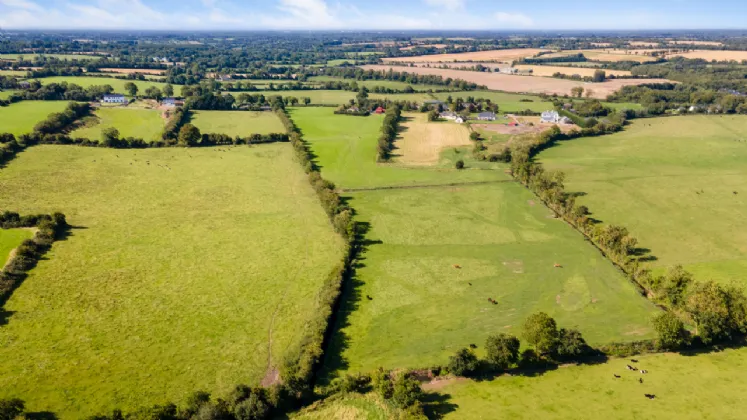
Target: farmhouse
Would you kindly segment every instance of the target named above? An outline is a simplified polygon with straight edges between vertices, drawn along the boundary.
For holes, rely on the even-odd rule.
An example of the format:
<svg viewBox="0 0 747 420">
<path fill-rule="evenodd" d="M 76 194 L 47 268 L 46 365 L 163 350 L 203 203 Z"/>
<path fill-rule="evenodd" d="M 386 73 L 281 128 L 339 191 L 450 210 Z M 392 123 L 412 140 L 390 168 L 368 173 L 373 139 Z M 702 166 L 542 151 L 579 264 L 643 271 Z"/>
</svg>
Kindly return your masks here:
<svg viewBox="0 0 747 420">
<path fill-rule="evenodd" d="M 102 99 L 103 104 L 104 103 L 111 103 L 126 104 L 127 100 L 124 95 L 120 94 L 110 94 L 108 95 L 104 95 Z"/>
<path fill-rule="evenodd" d="M 182 106 L 184 105 L 184 101 L 171 97 L 167 97 L 162 100 L 161 103 L 164 106 L 174 107 L 175 106 Z"/>
<path fill-rule="evenodd" d="M 455 120 L 457 118 L 457 114 L 455 112 L 449 111 L 444 111 L 439 114 L 439 117 L 443 119 L 451 120 Z"/>
<path fill-rule="evenodd" d="M 541 122 L 544 123 L 557 123 L 560 121 L 560 117 L 557 111 L 544 111 L 541 115 Z"/>
<path fill-rule="evenodd" d="M 479 114 L 478 113 L 477 119 L 481 121 L 495 121 L 496 119 L 496 114 L 492 112 L 483 112 Z"/>
<path fill-rule="evenodd" d="M 500 68 L 500 73 L 509 74 L 517 74 L 519 73 L 519 69 L 514 67 L 503 67 L 505 68 Z"/>
</svg>

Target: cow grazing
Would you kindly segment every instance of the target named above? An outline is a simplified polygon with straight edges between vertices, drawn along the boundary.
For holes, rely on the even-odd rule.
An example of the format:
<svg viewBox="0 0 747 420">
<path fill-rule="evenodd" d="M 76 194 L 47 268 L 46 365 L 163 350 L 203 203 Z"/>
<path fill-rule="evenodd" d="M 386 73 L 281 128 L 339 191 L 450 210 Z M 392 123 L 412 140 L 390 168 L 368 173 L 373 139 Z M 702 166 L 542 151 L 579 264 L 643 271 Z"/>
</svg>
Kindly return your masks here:
<svg viewBox="0 0 747 420">
<path fill-rule="evenodd" d="M 644 394 L 645 397 L 651 400 L 655 399 L 657 397 L 653 394 Z"/>
<path fill-rule="evenodd" d="M 462 268 L 461 266 L 457 264 L 453 264 L 453 268 L 457 269 L 461 269 Z"/>
<path fill-rule="evenodd" d="M 472 283 L 471 282 L 467 283 L 471 286 L 472 286 Z"/>
<path fill-rule="evenodd" d="M 643 383 L 643 379 L 642 378 L 638 378 L 639 383 L 642 384 Z"/>
<path fill-rule="evenodd" d="M 554 266 L 554 268 L 562 268 L 562 265 L 557 263 L 555 263 Z"/>
<path fill-rule="evenodd" d="M 635 368 L 634 368 L 630 365 L 626 365 L 627 369 L 633 371 L 631 370 L 635 370 Z"/>
<path fill-rule="evenodd" d="M 638 360 L 636 359 L 631 359 L 630 361 L 634 363 L 638 363 Z"/>
<path fill-rule="evenodd" d="M 373 300 L 371 296 L 369 295 L 366 296 L 368 300 Z"/>
<path fill-rule="evenodd" d="M 477 345 L 475 344 L 471 344 L 468 346 L 472 349 L 476 349 L 477 347 Z"/>
<path fill-rule="evenodd" d="M 616 378 L 621 378 L 621 376 L 616 374 L 614 374 L 612 375 Z"/>
<path fill-rule="evenodd" d="M 645 374 L 649 372 L 646 370 L 640 370 L 641 375 L 642 374 Z"/>
<path fill-rule="evenodd" d="M 733 191 L 733 194 L 736 195 L 739 193 L 737 191 Z"/>
</svg>

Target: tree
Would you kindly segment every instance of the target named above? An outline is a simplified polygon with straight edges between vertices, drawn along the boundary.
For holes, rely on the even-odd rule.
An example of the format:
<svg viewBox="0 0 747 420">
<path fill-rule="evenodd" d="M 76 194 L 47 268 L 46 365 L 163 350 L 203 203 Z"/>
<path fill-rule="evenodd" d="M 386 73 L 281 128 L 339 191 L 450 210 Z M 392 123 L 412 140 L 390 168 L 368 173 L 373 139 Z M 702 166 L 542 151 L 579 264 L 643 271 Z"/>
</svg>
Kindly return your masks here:
<svg viewBox="0 0 747 420">
<path fill-rule="evenodd" d="M 465 165 L 464 161 L 460 159 L 459 161 L 458 159 L 455 165 L 456 169 L 458 169 L 460 170 L 464 168 L 465 166 Z"/>
<path fill-rule="evenodd" d="M 303 97 L 302 100 L 304 104 L 305 105 L 309 105 L 311 102 L 311 98 L 309 97 Z"/>
<path fill-rule="evenodd" d="M 201 138 L 201 134 L 198 128 L 191 124 L 188 123 L 181 127 L 178 136 L 178 143 L 182 145 L 189 146 L 193 146 L 197 145 Z"/>
<path fill-rule="evenodd" d="M 240 402 L 234 407 L 233 412 L 234 415 L 237 420 L 261 420 L 266 418 L 269 412 L 270 408 L 266 402 L 262 399 L 260 394 L 256 392 L 252 392 L 247 399 Z"/>
<path fill-rule="evenodd" d="M 479 362 L 475 354 L 470 349 L 464 348 L 457 351 L 455 355 L 449 358 L 448 371 L 457 376 L 468 376 L 478 370 Z"/>
<path fill-rule="evenodd" d="M 580 98 L 582 97 L 584 90 L 584 88 L 580 86 L 578 86 L 571 89 L 572 96 Z"/>
<path fill-rule="evenodd" d="M 687 342 L 687 332 L 682 321 L 674 314 L 670 312 L 661 312 L 652 319 L 653 327 L 657 334 L 657 347 L 664 349 L 673 350 L 683 347 Z"/>
<path fill-rule="evenodd" d="M 539 312 L 529 316 L 525 321 L 523 325 L 523 337 L 529 344 L 533 346 L 538 353 L 543 354 L 552 353 L 556 349 L 558 338 L 557 324 L 553 318 L 543 312 Z"/>
<path fill-rule="evenodd" d="M 374 390 L 378 392 L 384 399 L 388 399 L 392 398 L 394 390 L 393 385 L 389 373 L 382 368 L 379 368 L 372 376 L 372 382 Z"/>
<path fill-rule="evenodd" d="M 436 121 L 439 119 L 439 112 L 435 110 L 432 110 L 428 113 L 427 118 L 429 122 Z"/>
<path fill-rule="evenodd" d="M 163 88 L 162 90 L 164 95 L 167 97 L 172 97 L 174 94 L 173 86 L 169 83 L 167 83 Z"/>
<path fill-rule="evenodd" d="M 476 141 L 480 139 L 480 136 L 478 132 L 474 132 L 474 131 L 470 133 L 470 138 L 472 141 Z"/>
<path fill-rule="evenodd" d="M 561 328 L 558 333 L 558 344 L 555 352 L 558 357 L 564 359 L 573 359 L 583 355 L 589 353 L 591 349 L 585 341 L 578 330 Z"/>
<path fill-rule="evenodd" d="M 406 373 L 397 377 L 394 381 L 393 387 L 392 400 L 398 407 L 403 408 L 409 407 L 417 403 L 422 397 L 423 393 L 418 380 Z"/>
<path fill-rule="evenodd" d="M 126 82 L 124 86 L 125 91 L 131 96 L 136 96 L 138 92 L 138 88 L 137 85 L 132 82 Z"/>
<path fill-rule="evenodd" d="M 495 368 L 504 370 L 517 363 L 520 347 L 520 342 L 518 338 L 504 333 L 487 337 L 486 343 L 487 359 Z"/>
<path fill-rule="evenodd" d="M 693 281 L 692 274 L 684 270 L 680 264 L 669 269 L 665 275 L 656 277 L 652 281 L 652 287 L 656 293 L 658 298 L 663 300 L 673 307 L 681 305 L 685 297 L 685 292 L 687 288 Z"/>
<path fill-rule="evenodd" d="M 161 90 L 155 86 L 151 86 L 146 89 L 145 93 L 145 97 L 147 98 L 156 99 L 160 99 L 162 96 Z"/>
<path fill-rule="evenodd" d="M 118 146 L 120 133 L 117 129 L 113 127 L 109 127 L 102 131 L 102 145 L 106 147 L 114 147 Z"/>
<path fill-rule="evenodd" d="M 592 80 L 593 82 L 598 83 L 604 82 L 606 79 L 606 72 L 603 70 L 596 70 L 593 75 Z"/>
<path fill-rule="evenodd" d="M 697 283 L 693 286 L 684 303 L 685 311 L 690 315 L 696 326 L 696 332 L 705 344 L 720 340 L 732 339 L 737 334 L 747 332 L 747 301 L 743 291 L 733 287 L 725 288 L 712 281 L 704 283 Z"/>
<path fill-rule="evenodd" d="M 585 94 L 586 98 L 591 98 L 593 96 L 594 92 L 592 89 L 586 89 L 586 90 Z"/>
<path fill-rule="evenodd" d="M 0 399 L 0 420 L 13 420 L 24 412 L 25 406 L 24 401 L 15 398 L 13 399 Z"/>
</svg>

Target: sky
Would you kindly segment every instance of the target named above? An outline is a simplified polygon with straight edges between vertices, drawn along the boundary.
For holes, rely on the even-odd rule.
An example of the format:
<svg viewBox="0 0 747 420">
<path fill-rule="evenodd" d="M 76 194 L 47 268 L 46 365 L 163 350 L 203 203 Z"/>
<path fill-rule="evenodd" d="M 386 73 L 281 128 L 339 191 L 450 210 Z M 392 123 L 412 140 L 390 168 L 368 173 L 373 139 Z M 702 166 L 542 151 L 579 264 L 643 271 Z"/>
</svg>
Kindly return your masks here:
<svg viewBox="0 0 747 420">
<path fill-rule="evenodd" d="M 594 0 L 539 0 L 527 1 L 485 0 L 0 0 L 0 29 L 103 29 L 224 30 L 354 30 L 358 29 L 405 30 L 423 29 L 430 30 L 464 29 L 497 30 L 535 30 L 700 29 L 747 29 L 747 0 L 626 0 L 622 1 Z"/>
</svg>

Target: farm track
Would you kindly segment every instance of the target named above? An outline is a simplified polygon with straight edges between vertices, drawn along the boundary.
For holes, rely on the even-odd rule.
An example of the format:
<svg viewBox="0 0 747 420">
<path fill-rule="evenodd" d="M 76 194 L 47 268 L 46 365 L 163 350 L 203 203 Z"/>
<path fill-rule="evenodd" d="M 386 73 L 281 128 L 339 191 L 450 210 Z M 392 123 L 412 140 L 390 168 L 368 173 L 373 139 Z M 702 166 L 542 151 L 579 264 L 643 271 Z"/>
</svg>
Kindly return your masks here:
<svg viewBox="0 0 747 420">
<path fill-rule="evenodd" d="M 467 182 L 448 183 L 440 184 L 424 184 L 418 185 L 396 186 L 369 187 L 357 188 L 348 188 L 338 189 L 338 193 L 349 193 L 370 191 L 385 190 L 419 189 L 428 188 L 450 187 L 459 186 L 481 185 L 490 184 L 506 183 L 517 182 L 511 178 L 507 180 L 475 181 Z"/>
</svg>

